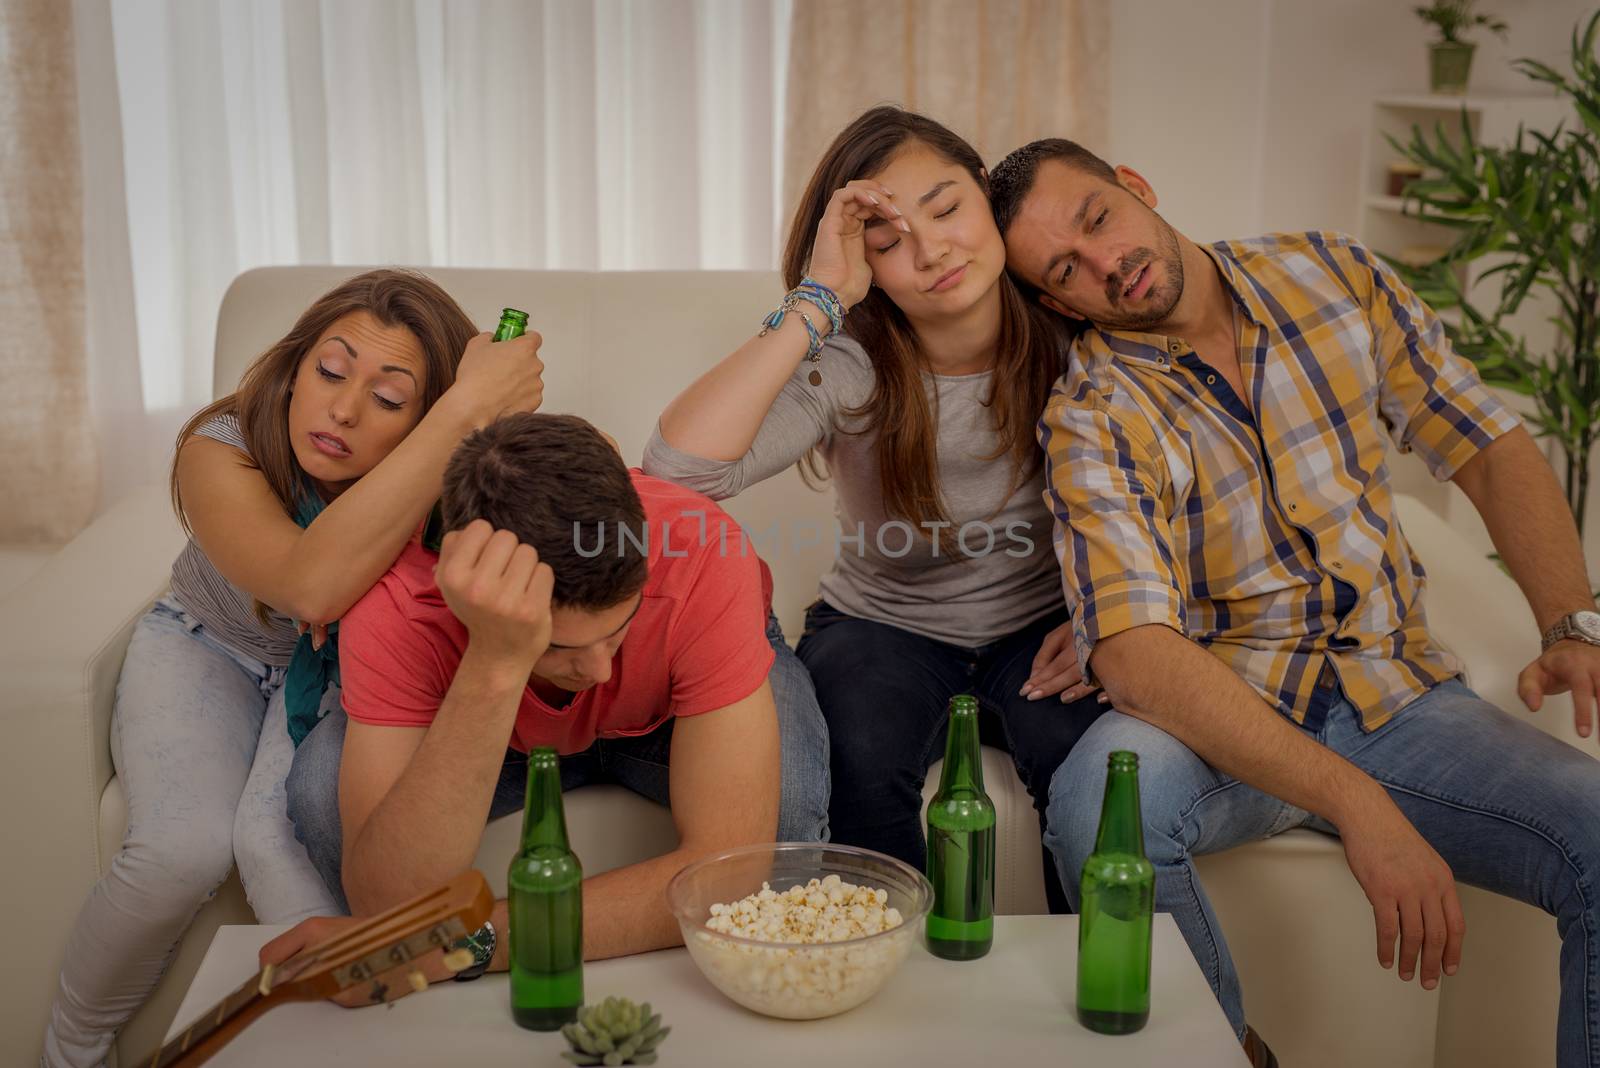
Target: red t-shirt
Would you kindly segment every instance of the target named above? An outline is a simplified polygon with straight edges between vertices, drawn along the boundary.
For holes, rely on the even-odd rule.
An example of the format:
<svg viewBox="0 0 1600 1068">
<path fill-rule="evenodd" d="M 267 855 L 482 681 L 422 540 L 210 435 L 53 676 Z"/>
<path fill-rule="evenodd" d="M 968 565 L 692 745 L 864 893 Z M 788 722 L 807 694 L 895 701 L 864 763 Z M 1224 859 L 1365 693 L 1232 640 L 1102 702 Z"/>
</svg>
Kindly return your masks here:
<svg viewBox="0 0 1600 1068">
<path fill-rule="evenodd" d="M 764 634 L 772 590 L 770 573 L 736 523 L 705 496 L 634 470 L 631 477 L 644 505 L 648 536 L 648 576 L 641 604 L 615 657 L 610 680 L 576 694 L 565 708 L 555 709 L 525 687 L 510 743 L 517 750 L 550 745 L 565 755 L 585 750 L 598 738 L 647 734 L 672 716 L 687 716 L 719 709 L 751 695 L 767 677 L 775 655 Z M 467 630 L 448 608 L 433 579 L 437 555 L 413 541 L 379 582 L 341 620 L 339 640 L 343 707 L 358 722 L 388 726 L 430 725 L 448 690 L 468 642 Z M 616 551 L 616 531 L 607 526 L 605 551 Z"/>
</svg>

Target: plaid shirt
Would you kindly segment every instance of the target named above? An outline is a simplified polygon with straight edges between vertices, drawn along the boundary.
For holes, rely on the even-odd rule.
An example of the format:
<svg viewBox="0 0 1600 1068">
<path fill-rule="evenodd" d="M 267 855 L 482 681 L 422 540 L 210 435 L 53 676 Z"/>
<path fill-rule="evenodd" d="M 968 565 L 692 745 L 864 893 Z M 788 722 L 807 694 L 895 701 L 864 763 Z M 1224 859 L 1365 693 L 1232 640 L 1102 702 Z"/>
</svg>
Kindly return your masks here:
<svg viewBox="0 0 1600 1068">
<path fill-rule="evenodd" d="M 1421 458 L 1441 481 L 1520 420 L 1486 391 L 1470 363 L 1452 352 L 1437 316 L 1371 252 L 1343 234 L 1277 234 L 1207 248 L 1238 308 L 1239 362 L 1252 405 L 1244 406 L 1228 384 L 1178 337 L 1090 329 L 1078 340 L 1068 372 L 1058 381 L 1039 429 L 1049 466 L 1046 498 L 1057 519 L 1055 536 L 1081 664 L 1086 664 L 1097 640 L 1143 624 L 1165 624 L 1207 648 L 1293 720 L 1315 729 L 1342 689 L 1371 731 L 1431 686 L 1461 672 L 1460 663 L 1427 634 L 1422 598 L 1426 575 L 1399 528 L 1390 485 L 1385 437 Z"/>
</svg>

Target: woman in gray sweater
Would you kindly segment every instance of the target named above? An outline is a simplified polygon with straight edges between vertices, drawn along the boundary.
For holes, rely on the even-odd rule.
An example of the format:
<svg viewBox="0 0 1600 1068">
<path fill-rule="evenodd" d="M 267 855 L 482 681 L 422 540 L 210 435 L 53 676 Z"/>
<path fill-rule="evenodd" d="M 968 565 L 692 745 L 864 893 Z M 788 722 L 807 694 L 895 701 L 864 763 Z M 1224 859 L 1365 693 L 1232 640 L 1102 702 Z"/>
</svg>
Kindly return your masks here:
<svg viewBox="0 0 1600 1068">
<path fill-rule="evenodd" d="M 645 452 L 644 469 L 722 500 L 810 456 L 821 458 L 834 481 L 841 537 L 796 651 L 811 673 L 831 735 L 833 839 L 886 852 L 921 868 L 925 858 L 920 792 L 929 766 L 942 752 L 948 698 L 969 691 L 978 697 L 995 742 L 1006 745 L 1042 816 L 1051 775 L 1102 707 L 1075 661 L 1033 429 L 1064 358 L 1065 342 L 1054 317 L 1028 302 L 1004 273 L 1005 249 L 987 204 L 987 174 L 971 145 L 931 119 L 895 108 L 867 111 L 840 134 L 816 167 L 791 227 L 782 266 L 790 294 L 757 334 L 668 405 Z M 1050 864 L 1045 864 L 1053 907 L 1062 904 Z"/>
</svg>

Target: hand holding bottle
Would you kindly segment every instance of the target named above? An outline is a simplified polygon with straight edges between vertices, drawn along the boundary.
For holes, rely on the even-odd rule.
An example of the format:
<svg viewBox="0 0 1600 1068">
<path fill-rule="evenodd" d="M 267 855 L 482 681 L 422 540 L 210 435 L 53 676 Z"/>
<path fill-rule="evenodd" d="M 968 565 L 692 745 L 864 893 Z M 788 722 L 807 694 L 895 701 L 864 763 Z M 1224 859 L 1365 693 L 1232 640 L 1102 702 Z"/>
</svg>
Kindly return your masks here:
<svg viewBox="0 0 1600 1068">
<path fill-rule="evenodd" d="M 440 402 L 463 405 L 463 415 L 473 427 L 481 428 L 505 414 L 537 411 L 542 402 L 543 390 L 542 374 L 545 365 L 538 354 L 543 338 L 534 331 L 497 343 L 492 333 L 484 332 L 468 341 L 458 368 L 455 381 Z"/>
</svg>

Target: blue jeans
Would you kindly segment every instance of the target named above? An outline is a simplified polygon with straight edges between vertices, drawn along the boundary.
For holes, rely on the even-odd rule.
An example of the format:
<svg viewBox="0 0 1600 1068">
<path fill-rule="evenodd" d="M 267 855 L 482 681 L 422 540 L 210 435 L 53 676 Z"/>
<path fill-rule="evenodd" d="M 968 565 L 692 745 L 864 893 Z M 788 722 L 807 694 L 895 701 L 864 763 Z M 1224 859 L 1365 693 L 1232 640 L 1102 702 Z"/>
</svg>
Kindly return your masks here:
<svg viewBox="0 0 1600 1068">
<path fill-rule="evenodd" d="M 1046 635 L 1068 619 L 1064 608 L 982 647 L 967 648 L 927 638 L 893 626 L 848 615 L 819 600 L 810 607 L 797 653 L 811 673 L 831 740 L 834 787 L 830 821 L 836 841 L 882 851 L 922 870 L 927 859 L 922 816 L 922 790 L 929 766 L 943 755 L 948 723 L 946 706 L 953 695 L 972 692 L 980 702 L 980 731 L 984 742 L 1008 750 L 1040 816 L 1042 831 L 1051 777 L 1080 737 L 1105 709 L 1093 695 L 1065 705 L 1053 697 L 1031 702 L 1018 694 Z M 1042 854 L 1047 896 L 1054 913 L 1067 910 L 1053 868 Z"/>
<path fill-rule="evenodd" d="M 809 675 L 787 644 L 776 618 L 769 615 L 766 636 L 777 655 L 768 678 L 777 710 L 781 749 L 781 772 L 778 838 L 784 841 L 825 841 L 829 838 L 828 815 L 830 786 L 827 731 Z M 342 833 L 338 808 L 338 776 L 347 719 L 341 708 L 326 715 L 298 747 L 288 781 L 289 816 L 313 863 L 345 912 L 349 910 L 342 886 Z M 669 759 L 673 720 L 669 718 L 662 726 L 643 736 L 597 740 L 589 749 L 561 758 L 563 790 L 612 781 L 662 805 L 669 805 Z M 526 754 L 508 749 L 489 814 L 492 819 L 523 809 L 526 783 Z"/>
<path fill-rule="evenodd" d="M 1457 880 L 1538 906 L 1555 917 L 1562 942 L 1557 1062 L 1565 1068 L 1600 1068 L 1600 821 L 1600 761 L 1482 700 L 1459 680 L 1438 684 L 1372 733 L 1363 732 L 1356 709 L 1342 699 L 1331 708 L 1323 729 L 1312 736 L 1380 782 L 1406 817 L 1450 866 Z M 1156 871 L 1156 910 L 1171 912 L 1237 1033 L 1243 1034 L 1245 1019 L 1240 983 L 1214 914 L 1194 871 L 1193 858 L 1303 826 L 1336 834 L 1328 822 L 1218 772 L 1170 735 L 1131 716 L 1111 712 L 1088 730 L 1051 785 L 1049 845 L 1070 895 L 1077 900 L 1077 876 L 1094 844 L 1108 753 L 1121 748 L 1138 752 L 1147 851 Z M 1370 940 L 1371 931 L 1350 933 Z"/>
</svg>

